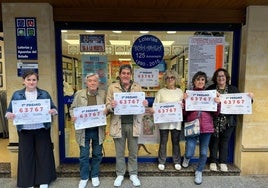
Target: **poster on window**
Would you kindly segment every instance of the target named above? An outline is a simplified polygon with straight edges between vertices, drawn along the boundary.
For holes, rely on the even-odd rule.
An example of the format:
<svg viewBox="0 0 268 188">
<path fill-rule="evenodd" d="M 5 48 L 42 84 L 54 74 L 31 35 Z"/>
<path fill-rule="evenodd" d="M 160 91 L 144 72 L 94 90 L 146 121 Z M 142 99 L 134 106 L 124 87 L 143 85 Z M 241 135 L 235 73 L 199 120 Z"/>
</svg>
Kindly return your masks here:
<svg viewBox="0 0 268 188">
<path fill-rule="evenodd" d="M 82 77 L 85 78 L 88 73 L 97 73 L 99 77 L 99 89 L 104 89 L 105 91 L 107 87 L 108 75 L 108 71 L 107 56 L 103 55 L 89 55 L 85 54 L 83 55 L 82 56 L 82 61 L 81 59 L 82 65 Z M 82 88 L 86 88 L 86 86 L 84 82 L 82 83 Z"/>
<path fill-rule="evenodd" d="M 105 35 L 101 34 L 81 34 L 80 37 L 80 51 L 83 52 L 105 52 Z"/>
<path fill-rule="evenodd" d="M 159 143 L 159 130 L 157 125 L 155 123 L 154 125 L 153 115 L 146 113 L 143 115 L 142 122 L 142 127 L 140 129 L 140 135 L 138 141 L 139 144 L 143 144 L 150 143 L 150 144 Z"/>
<path fill-rule="evenodd" d="M 194 74 L 199 71 L 202 71 L 206 73 L 209 81 L 212 77 L 214 72 L 217 68 L 219 68 L 223 67 L 224 61 L 224 51 L 225 39 L 224 37 L 202 36 L 194 36 L 189 38 L 189 50 L 188 71 L 188 80 L 191 80 Z M 188 82 L 188 88 L 191 88 L 191 82 Z"/>
<path fill-rule="evenodd" d="M 157 69 L 134 69 L 134 81 L 138 83 L 142 86 L 145 87 L 157 87 L 159 85 L 158 80 L 159 70 Z"/>
</svg>

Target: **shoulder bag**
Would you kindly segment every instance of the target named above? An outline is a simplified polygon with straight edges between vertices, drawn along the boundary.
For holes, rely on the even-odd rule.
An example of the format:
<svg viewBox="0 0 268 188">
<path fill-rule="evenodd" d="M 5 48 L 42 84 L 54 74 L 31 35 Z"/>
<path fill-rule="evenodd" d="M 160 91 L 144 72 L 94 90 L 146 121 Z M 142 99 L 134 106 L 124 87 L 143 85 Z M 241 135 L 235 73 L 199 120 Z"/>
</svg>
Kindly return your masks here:
<svg viewBox="0 0 268 188">
<path fill-rule="evenodd" d="M 189 122 L 185 122 L 184 127 L 184 133 L 185 137 L 194 137 L 200 135 L 200 123 L 199 118 L 201 113 L 199 110 L 197 118 L 194 120 Z"/>
</svg>

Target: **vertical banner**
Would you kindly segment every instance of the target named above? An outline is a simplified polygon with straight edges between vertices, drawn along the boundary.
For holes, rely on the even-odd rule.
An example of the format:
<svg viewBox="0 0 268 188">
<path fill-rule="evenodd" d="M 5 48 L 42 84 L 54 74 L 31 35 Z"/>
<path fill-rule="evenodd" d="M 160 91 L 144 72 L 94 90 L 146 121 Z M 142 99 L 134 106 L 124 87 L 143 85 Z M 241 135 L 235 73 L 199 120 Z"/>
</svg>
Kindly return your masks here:
<svg viewBox="0 0 268 188">
<path fill-rule="evenodd" d="M 216 47 L 216 63 L 215 70 L 219 69 L 217 68 L 222 68 L 224 64 L 224 45 L 222 44 L 217 44 Z"/>
<path fill-rule="evenodd" d="M 107 87 L 107 83 L 108 77 L 107 79 L 108 74 L 107 63 L 107 56 L 89 55 L 82 55 L 82 78 L 85 78 L 86 74 L 91 73 L 96 73 L 99 75 L 100 83 L 99 88 L 102 89 L 106 89 Z M 85 84 L 81 87 L 85 88 Z"/>
<path fill-rule="evenodd" d="M 20 18 L 15 18 L 16 32 L 17 55 L 17 59 L 20 60 L 37 60 L 38 58 L 37 41 L 36 22 L 36 18 L 32 17 L 18 17 Z"/>
<path fill-rule="evenodd" d="M 190 38 L 189 43 L 189 52 L 188 73 L 188 80 L 191 80 L 194 74 L 198 71 L 202 71 L 206 73 L 208 77 L 208 81 L 209 80 L 211 79 L 216 68 L 218 68 L 223 67 L 224 57 L 224 52 L 225 38 L 223 37 L 205 37 L 199 36 L 197 37 L 195 36 Z M 188 88 L 190 88 L 191 84 L 192 83 L 188 82 Z"/>
</svg>

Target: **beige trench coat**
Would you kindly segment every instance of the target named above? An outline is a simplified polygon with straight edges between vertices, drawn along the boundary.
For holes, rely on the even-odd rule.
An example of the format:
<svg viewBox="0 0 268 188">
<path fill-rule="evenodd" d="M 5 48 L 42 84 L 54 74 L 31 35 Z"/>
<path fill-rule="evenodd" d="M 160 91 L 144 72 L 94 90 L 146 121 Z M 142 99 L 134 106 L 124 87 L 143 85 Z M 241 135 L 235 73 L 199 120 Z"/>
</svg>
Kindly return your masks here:
<svg viewBox="0 0 268 188">
<path fill-rule="evenodd" d="M 87 101 L 88 103 L 87 96 L 87 89 L 84 89 L 80 90 L 75 93 L 74 100 L 70 108 L 70 114 L 73 118 L 73 109 L 77 107 L 87 106 Z M 80 147 L 81 146 L 85 146 L 85 129 L 80 129 L 82 130 L 76 130 L 76 140 Z M 97 104 L 105 104 L 105 100 L 106 92 L 103 90 L 98 90 L 98 94 L 96 96 Z M 105 130 L 106 126 L 100 126 L 98 127 L 99 139 L 99 144 L 102 144 L 105 138 Z"/>
<path fill-rule="evenodd" d="M 111 114 L 110 131 L 109 135 L 114 138 L 120 138 L 122 137 L 121 128 L 121 116 L 119 115 L 115 115 L 112 113 Z M 106 107 L 109 111 L 109 112 L 113 112 L 113 108 L 111 106 L 111 101 L 114 100 L 114 93 L 118 93 L 123 92 L 121 87 L 119 83 L 112 83 L 109 87 L 108 89 L 106 101 Z M 139 135 L 139 129 L 141 128 L 142 118 L 143 115 L 142 114 L 140 115 L 134 115 L 133 118 L 133 135 L 134 137 L 138 137 Z M 141 86 L 137 83 L 134 82 L 131 87 L 130 93 L 131 92 L 142 92 L 142 90 Z"/>
</svg>

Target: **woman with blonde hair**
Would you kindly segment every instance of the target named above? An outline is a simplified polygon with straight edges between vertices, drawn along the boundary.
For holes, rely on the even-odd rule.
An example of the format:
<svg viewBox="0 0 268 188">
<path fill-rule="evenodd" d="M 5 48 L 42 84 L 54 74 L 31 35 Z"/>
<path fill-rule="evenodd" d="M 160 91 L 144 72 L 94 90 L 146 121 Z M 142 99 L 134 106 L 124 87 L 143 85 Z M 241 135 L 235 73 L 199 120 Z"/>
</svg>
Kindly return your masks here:
<svg viewBox="0 0 268 188">
<path fill-rule="evenodd" d="M 167 144 L 169 132 L 171 133 L 172 149 L 172 157 L 174 165 L 175 170 L 180 170 L 181 168 L 181 155 L 179 143 L 180 142 L 181 122 L 170 122 L 168 123 L 164 123 L 158 124 L 160 133 L 160 141 L 158 155 L 158 163 L 159 161 L 158 168 L 160 170 L 164 170 L 167 156 Z M 163 81 L 164 85 L 156 94 L 155 98 L 154 103 L 161 103 L 176 102 L 180 103 L 183 99 L 183 91 L 179 88 L 177 86 L 179 82 L 179 77 L 178 73 L 174 70 L 168 70 L 164 73 L 163 77 Z"/>
</svg>

